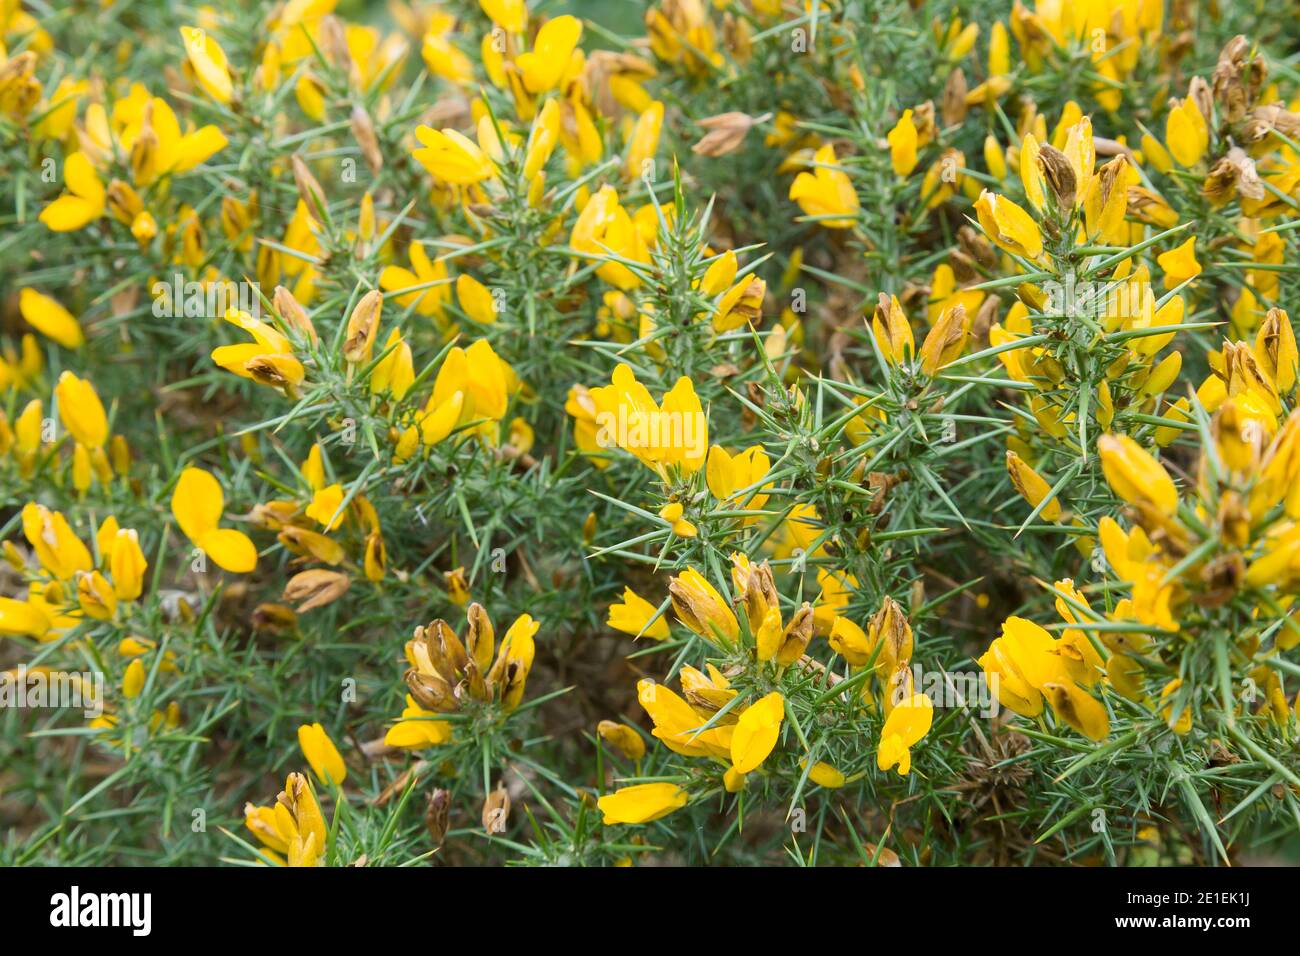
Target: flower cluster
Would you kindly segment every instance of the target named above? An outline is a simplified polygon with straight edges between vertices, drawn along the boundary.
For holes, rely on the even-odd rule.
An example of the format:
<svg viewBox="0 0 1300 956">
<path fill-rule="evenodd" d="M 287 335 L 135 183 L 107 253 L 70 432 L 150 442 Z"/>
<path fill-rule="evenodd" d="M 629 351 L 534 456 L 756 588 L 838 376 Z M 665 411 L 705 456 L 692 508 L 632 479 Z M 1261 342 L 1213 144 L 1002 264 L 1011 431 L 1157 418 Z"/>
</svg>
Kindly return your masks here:
<svg viewBox="0 0 1300 956">
<path fill-rule="evenodd" d="M 966 4 L 948 0 L 648 0 L 640 10 L 579 0 L 397 0 L 362 20 L 333 0 L 276 4 L 102 6 L 69 16 L 47 4 L 0 4 L 0 150 L 4 156 L 0 331 L 0 807 L 19 822 L 0 862 L 289 864 L 859 864 L 1244 862 L 1299 818 L 1300 356 L 1292 319 L 1300 218 L 1300 84 L 1289 60 L 1297 25 L 1246 6 L 1139 0 Z M 37 707 L 2 706 L 35 678 L 58 691 Z M 181 826 L 177 807 L 203 807 L 211 825 Z"/>
</svg>

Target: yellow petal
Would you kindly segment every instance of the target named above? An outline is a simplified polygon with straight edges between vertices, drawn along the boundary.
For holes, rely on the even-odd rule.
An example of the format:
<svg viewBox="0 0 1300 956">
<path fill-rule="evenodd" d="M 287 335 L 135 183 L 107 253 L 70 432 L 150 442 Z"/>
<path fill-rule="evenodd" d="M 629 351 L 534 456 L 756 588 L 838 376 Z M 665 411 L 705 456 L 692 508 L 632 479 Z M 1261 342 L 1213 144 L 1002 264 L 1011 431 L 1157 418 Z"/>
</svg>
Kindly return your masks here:
<svg viewBox="0 0 1300 956">
<path fill-rule="evenodd" d="M 183 533 L 196 544 L 208 532 L 216 529 L 219 522 L 224 504 L 224 495 L 218 482 L 211 474 L 198 468 L 190 467 L 183 471 L 172 495 L 171 508 Z"/>
<path fill-rule="evenodd" d="M 776 745 L 784 715 L 784 701 L 781 695 L 774 691 L 752 705 L 742 713 L 735 729 L 731 744 L 731 755 L 734 769 L 739 773 L 748 773 L 760 766 Z"/>
<path fill-rule="evenodd" d="M 218 566 L 233 573 L 249 573 L 257 566 L 257 550 L 252 541 L 241 532 L 233 529 L 215 529 L 205 533 L 196 543 Z"/>
<path fill-rule="evenodd" d="M 19 308 L 24 319 L 41 334 L 67 348 L 79 348 L 84 342 L 84 336 L 77 320 L 68 310 L 55 300 L 32 289 L 24 288 L 20 294 Z"/>
</svg>

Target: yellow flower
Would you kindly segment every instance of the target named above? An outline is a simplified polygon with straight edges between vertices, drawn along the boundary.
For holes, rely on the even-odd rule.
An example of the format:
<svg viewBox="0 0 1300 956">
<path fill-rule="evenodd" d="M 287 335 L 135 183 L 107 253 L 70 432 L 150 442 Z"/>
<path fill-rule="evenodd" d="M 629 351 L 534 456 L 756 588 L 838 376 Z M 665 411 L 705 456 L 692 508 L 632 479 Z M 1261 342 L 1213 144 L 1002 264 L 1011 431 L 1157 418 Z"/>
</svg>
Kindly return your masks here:
<svg viewBox="0 0 1300 956">
<path fill-rule="evenodd" d="M 528 92 L 536 94 L 545 92 L 556 87 L 567 70 L 581 36 L 583 27 L 581 21 L 570 15 L 562 15 L 549 20 L 540 28 L 535 39 L 532 51 L 520 54 L 516 59 L 516 64 L 522 75 L 523 83 Z"/>
<path fill-rule="evenodd" d="M 528 12 L 525 0 L 480 0 L 480 6 L 485 14 L 498 26 L 509 33 L 521 33 L 526 28 L 528 17 Z"/>
<path fill-rule="evenodd" d="M 421 48 L 421 56 L 430 72 L 447 80 L 453 84 L 464 87 L 469 86 L 474 78 L 473 61 L 449 39 L 447 35 L 430 32 L 423 37 Z"/>
<path fill-rule="evenodd" d="M 319 865 L 326 854 L 328 832 L 322 813 L 306 779 L 301 773 L 289 773 L 284 787 L 272 807 L 257 807 L 251 804 L 245 805 L 245 825 L 267 849 L 263 852 L 278 863 L 285 863 L 278 854 L 286 854 L 289 867 L 310 867 Z"/>
<path fill-rule="evenodd" d="M 783 636 L 781 615 L 778 607 L 772 607 L 767 610 L 754 633 L 755 643 L 755 656 L 758 661 L 764 662 L 774 659 L 780 650 Z"/>
<path fill-rule="evenodd" d="M 189 62 L 193 68 L 199 84 L 207 94 L 220 104 L 229 104 L 232 98 L 233 87 L 225 53 L 217 42 L 203 29 L 185 26 L 180 28 Z"/>
<path fill-rule="evenodd" d="M 443 440 L 458 426 L 481 421 L 478 430 L 487 440 L 496 443 L 497 423 L 504 417 L 510 396 L 517 384 L 512 368 L 499 358 L 486 339 L 480 339 L 465 349 L 454 347 L 449 351 L 435 379 L 433 391 L 424 409 L 420 424 L 423 443 L 428 447 Z"/>
<path fill-rule="evenodd" d="M 1173 249 L 1161 254 L 1157 258 L 1157 263 L 1164 271 L 1164 285 L 1166 289 L 1172 289 L 1201 273 L 1202 269 L 1194 254 L 1195 236 L 1191 236 L 1183 243 Z"/>
<path fill-rule="evenodd" d="M 613 746 L 628 759 L 635 761 L 642 759 L 646 752 L 645 743 L 640 734 L 632 727 L 627 724 L 607 720 L 603 720 L 598 723 L 597 731 L 600 737 Z"/>
<path fill-rule="evenodd" d="M 26 636 L 40 639 L 49 632 L 53 623 L 41 608 L 29 603 L 6 597 L 0 597 L 0 636 Z"/>
<path fill-rule="evenodd" d="M 989 41 L 988 70 L 990 76 L 997 76 L 1004 75 L 1010 72 L 1010 43 L 1006 25 L 1000 21 L 995 21 L 991 29 Z"/>
<path fill-rule="evenodd" d="M 228 309 L 224 320 L 248 333 L 255 341 L 251 343 L 216 347 L 211 353 L 212 360 L 221 367 L 241 377 L 281 389 L 290 396 L 296 394 L 296 387 L 303 379 L 306 373 L 302 364 L 294 355 L 292 346 L 285 336 L 268 324 L 239 309 Z"/>
<path fill-rule="evenodd" d="M 55 390 L 61 420 L 76 442 L 90 449 L 100 449 L 108 439 L 108 426 L 104 408 L 92 384 L 87 380 L 78 378 L 69 371 L 63 371 L 56 385 Z"/>
<path fill-rule="evenodd" d="M 748 324 L 757 326 L 760 320 L 762 304 L 766 293 L 766 282 L 751 275 L 743 277 L 721 297 L 712 319 L 712 324 L 715 331 L 722 333 L 734 330 Z"/>
<path fill-rule="evenodd" d="M 90 552 L 82 542 L 72 531 L 62 513 L 50 511 L 42 505 L 30 502 L 24 506 L 21 516 L 24 534 L 42 567 L 60 581 L 70 580 L 77 572 L 89 572 L 92 568 Z"/>
<path fill-rule="evenodd" d="M 1269 310 L 1257 334 L 1254 351 L 1261 367 L 1274 381 L 1280 393 L 1289 393 L 1295 387 L 1300 369 L 1300 359 L 1293 327 L 1286 311 L 1274 308 Z"/>
<path fill-rule="evenodd" d="M 414 381 L 414 373 L 412 353 L 409 345 L 403 340 L 400 329 L 394 328 L 389 335 L 383 350 L 386 354 L 378 361 L 371 372 L 370 381 L 371 393 L 376 395 L 389 394 L 395 401 L 400 401 L 410 389 Z"/>
<path fill-rule="evenodd" d="M 469 601 L 470 595 L 464 567 L 462 566 L 446 572 L 443 575 L 448 598 L 452 603 L 462 607 Z"/>
<path fill-rule="evenodd" d="M 457 299 L 461 309 L 470 319 L 481 324 L 491 324 L 497 321 L 496 307 L 491 290 L 469 274 L 460 274 L 455 283 Z"/>
<path fill-rule="evenodd" d="M 671 525 L 673 533 L 680 537 L 687 538 L 696 537 L 697 529 L 694 524 L 683 518 L 684 507 L 680 502 L 674 501 L 664 506 L 659 512 L 659 517 Z"/>
<path fill-rule="evenodd" d="M 402 308 L 414 308 L 420 314 L 442 322 L 443 316 L 443 307 L 448 298 L 448 271 L 445 263 L 441 258 L 430 260 L 421 242 L 412 242 L 408 250 L 413 271 L 394 265 L 386 265 L 380 276 L 379 285 L 386 292 L 392 294 L 397 293 L 396 300 Z M 417 286 L 429 286 L 416 290 Z M 416 291 L 403 292 L 408 288 Z"/>
<path fill-rule="evenodd" d="M 715 296 L 729 288 L 734 281 L 738 268 L 738 261 L 735 252 L 730 249 L 713 260 L 699 284 L 700 291 L 707 296 Z"/>
<path fill-rule="evenodd" d="M 1162 515 L 1171 516 L 1177 511 L 1178 493 L 1172 480 L 1162 465 L 1133 439 L 1124 435 L 1106 434 L 1097 441 L 1104 475 L 1113 492 L 1128 503 L 1136 505 L 1149 505 Z"/>
<path fill-rule="evenodd" d="M 373 356 L 373 348 L 381 322 L 383 306 L 383 293 L 376 289 L 372 289 L 359 299 L 348 318 L 342 348 L 343 357 L 351 366 L 369 362 Z"/>
<path fill-rule="evenodd" d="M 1141 151 L 1147 163 L 1160 172 L 1166 174 L 1173 168 L 1173 161 L 1165 147 L 1153 136 L 1148 133 L 1144 133 L 1140 142 Z"/>
<path fill-rule="evenodd" d="M 754 488 L 770 470 L 771 462 L 761 445 L 753 445 L 732 457 L 720 446 L 715 445 L 710 448 L 706 465 L 706 480 L 711 493 L 720 502 L 727 503 L 733 500 L 751 510 L 759 510 L 765 505 L 769 496 Z M 743 502 L 738 501 L 739 495 L 749 489 Z"/>
<path fill-rule="evenodd" d="M 300 725 L 298 729 L 298 740 L 303 753 L 315 774 L 323 783 L 342 784 L 347 777 L 347 768 L 338 750 L 320 723 Z"/>
<path fill-rule="evenodd" d="M 190 466 L 183 471 L 176 485 L 171 501 L 172 511 L 182 531 L 190 541 L 209 556 L 222 568 L 233 573 L 248 573 L 256 567 L 257 551 L 251 540 L 239 530 L 218 528 L 224 505 L 224 495 L 218 482 L 210 473 Z"/>
<path fill-rule="evenodd" d="M 585 258 L 604 259 L 611 253 L 636 263 L 649 263 L 650 257 L 645 238 L 634 220 L 620 204 L 615 188 L 607 184 L 587 199 L 576 220 L 570 235 L 569 245 L 576 252 L 583 253 Z M 640 284 L 641 278 L 624 263 L 606 260 L 597 268 L 597 275 L 624 291 L 632 290 Z"/>
<path fill-rule="evenodd" d="M 499 666 L 504 680 L 502 691 L 503 704 L 507 710 L 514 710 L 522 700 L 526 679 L 531 668 L 535 652 L 534 636 L 541 625 L 526 614 L 521 614 L 507 631 L 500 648 L 494 670 Z"/>
<path fill-rule="evenodd" d="M 530 182 L 539 175 L 552 153 L 560 137 L 561 123 L 561 109 L 558 98 L 549 98 L 534 120 L 526 146 L 523 167 L 524 179 Z"/>
<path fill-rule="evenodd" d="M 401 719 L 388 730 L 384 739 L 385 745 L 407 749 L 421 749 L 449 742 L 452 738 L 452 725 L 449 721 L 435 719 L 438 713 L 420 707 L 409 693 L 406 697 L 407 706 L 402 712 Z"/>
<path fill-rule="evenodd" d="M 872 318 L 872 332 L 876 342 L 886 360 L 895 366 L 910 360 L 915 351 L 914 339 L 910 323 L 896 296 L 887 296 L 882 292 Z"/>
<path fill-rule="evenodd" d="M 438 131 L 422 125 L 416 129 L 416 137 L 423 147 L 413 151 L 412 155 L 423 167 L 435 177 L 453 185 L 471 185 L 495 175 L 495 166 L 476 144 L 457 131 L 449 128 Z"/>
<path fill-rule="evenodd" d="M 113 580 L 114 593 L 118 599 L 132 601 L 139 598 L 143 590 L 143 580 L 148 564 L 139 545 L 137 533 L 132 529 L 119 529 L 113 537 L 111 549 L 108 553 L 109 567 Z"/>
<path fill-rule="evenodd" d="M 83 152 L 74 152 L 65 159 L 63 171 L 66 192 L 49 204 L 38 217 L 51 231 L 60 232 L 76 231 L 103 215 L 106 204 L 106 192 L 90 161 Z"/>
<path fill-rule="evenodd" d="M 310 505 L 305 510 L 306 516 L 315 520 L 327 531 L 335 530 L 341 525 L 344 515 L 340 510 L 345 494 L 343 487 L 336 483 L 317 490 Z"/>
<path fill-rule="evenodd" d="M 79 101 L 88 93 L 90 87 L 86 81 L 65 76 L 48 98 L 45 105 L 45 115 L 31 128 L 34 138 L 64 141 L 76 122 Z"/>
<path fill-rule="evenodd" d="M 890 148 L 891 162 L 895 174 L 905 178 L 914 170 L 917 164 L 918 133 L 913 120 L 913 111 L 907 108 L 886 137 Z"/>
<path fill-rule="evenodd" d="M 865 666 L 870 660 L 874 649 L 874 643 L 860 626 L 848 618 L 836 614 L 831 626 L 828 642 L 832 650 L 844 657 L 849 664 L 855 667 Z"/>
<path fill-rule="evenodd" d="M 820 217 L 817 222 L 826 228 L 839 229 L 850 228 L 859 209 L 859 201 L 851 180 L 842 170 L 836 167 L 836 157 L 833 146 L 827 145 L 819 149 L 814 156 L 814 172 L 801 172 L 796 177 L 789 190 L 789 198 L 797 202 L 806 215 Z"/>
<path fill-rule="evenodd" d="M 0 390 L 12 388 L 22 388 L 30 386 L 40 374 L 43 367 L 43 355 L 34 335 L 24 334 L 21 340 L 21 354 L 16 354 L 9 348 L 0 349 Z M 4 427 L 0 427 L 0 454 L 6 454 L 8 437 Z"/>
<path fill-rule="evenodd" d="M 605 623 L 616 631 L 628 633 L 634 637 L 645 636 L 657 641 L 667 640 L 671 632 L 668 626 L 668 620 L 661 615 L 653 624 L 649 623 L 659 609 L 629 588 L 623 588 L 623 604 L 610 604 L 610 616 Z"/>
<path fill-rule="evenodd" d="M 145 682 L 146 676 L 144 663 L 139 657 L 130 662 L 125 672 L 122 687 L 123 696 L 130 700 L 138 697 L 142 690 Z"/>
<path fill-rule="evenodd" d="M 112 124 L 121 152 L 129 156 L 133 177 L 137 186 L 147 186 L 165 176 L 183 173 L 193 169 L 224 148 L 229 142 L 221 131 L 211 124 L 197 130 L 187 127 L 183 129 L 171 106 L 163 99 L 151 96 L 138 84 L 133 86 L 130 97 L 118 101 L 113 110 Z"/>
<path fill-rule="evenodd" d="M 638 116 L 628 140 L 624 165 L 624 176 L 629 180 L 644 174 L 648 164 L 652 163 L 657 148 L 664 115 L 664 105 L 656 100 Z"/>
<path fill-rule="evenodd" d="M 1000 703 L 1021 716 L 1036 718 L 1043 710 L 1041 686 L 1047 680 L 1065 676 L 1059 660 L 1051 654 L 1054 643 L 1049 633 L 1026 618 L 1010 617 L 1002 624 L 1002 637 L 994 640 L 985 654 L 978 659 L 978 663 L 996 689 Z"/>
<path fill-rule="evenodd" d="M 722 760 L 730 760 L 730 747 L 736 724 L 723 722 L 705 730 L 700 729 L 708 718 L 699 713 L 685 700 L 666 687 L 646 678 L 637 683 L 638 700 L 654 723 L 653 735 L 674 752 L 686 756 L 696 757 L 707 756 Z"/>
<path fill-rule="evenodd" d="M 669 592 L 675 612 L 682 623 L 710 643 L 721 641 L 725 644 L 735 644 L 739 637 L 739 623 L 729 605 L 701 573 L 692 567 L 670 579 Z"/>
<path fill-rule="evenodd" d="M 1193 719 L 1192 710 L 1188 701 L 1184 701 L 1180 713 L 1175 721 L 1174 716 L 1174 703 L 1172 699 L 1183 684 L 1182 678 L 1175 678 L 1166 684 L 1161 691 L 1160 698 L 1162 702 L 1168 701 L 1161 709 L 1162 714 L 1171 730 L 1178 735 L 1185 735 L 1191 730 Z"/>
<path fill-rule="evenodd" d="M 67 348 L 75 349 L 84 344 L 84 336 L 78 321 L 70 312 L 54 299 L 29 288 L 23 288 L 19 298 L 19 308 L 24 320 L 44 336 Z"/>
<path fill-rule="evenodd" d="M 1087 692 L 1072 681 L 1044 683 L 1043 692 L 1058 718 L 1094 742 L 1103 739 L 1109 734 L 1109 720 L 1105 707 Z"/>
<path fill-rule="evenodd" d="M 1007 163 L 1006 154 L 998 140 L 994 135 L 990 134 L 985 137 L 983 148 L 983 153 L 986 165 L 991 175 L 998 180 L 1004 179 L 1007 174 Z"/>
<path fill-rule="evenodd" d="M 984 190 L 975 204 L 979 224 L 988 237 L 1001 248 L 1010 253 L 1032 259 L 1038 258 L 1043 250 L 1041 234 L 1033 218 L 1022 208 L 1006 198 Z"/>
<path fill-rule="evenodd" d="M 1193 97 L 1189 96 L 1168 112 L 1166 123 L 1166 140 L 1169 152 L 1177 163 L 1185 168 L 1193 166 L 1202 159 L 1208 150 L 1209 140 L 1209 131 L 1206 119 L 1201 113 Z"/>
<path fill-rule="evenodd" d="M 624 824 L 639 825 L 657 820 L 686 805 L 689 796 L 685 790 L 673 783 L 650 783 L 621 788 L 613 793 L 602 796 L 597 801 L 605 825 Z"/>
<path fill-rule="evenodd" d="M 845 775 L 831 764 L 819 761 L 809 769 L 809 779 L 821 786 L 830 789 L 837 789 L 844 786 L 847 781 Z"/>
<path fill-rule="evenodd" d="M 621 362 L 612 373 L 610 385 L 590 389 L 589 394 L 595 408 L 595 421 L 598 427 L 597 442 L 601 447 L 616 445 L 631 453 L 649 467 L 663 474 L 670 468 L 677 468 L 687 474 L 693 474 L 705 464 L 708 446 L 708 424 L 690 378 L 682 376 L 664 396 L 662 404 L 656 403 L 645 386 L 638 382 L 631 367 Z"/>
<path fill-rule="evenodd" d="M 740 715 L 731 740 L 730 751 L 733 768 L 737 773 L 747 774 L 758 768 L 776 746 L 784 716 L 784 700 L 780 693 L 773 691 L 750 706 Z"/>
<path fill-rule="evenodd" d="M 885 721 L 877 751 L 877 764 L 880 770 L 886 771 L 896 766 L 899 774 L 905 776 L 910 772 L 911 762 L 910 749 L 928 733 L 933 720 L 933 705 L 929 697 L 922 693 L 916 693 L 894 706 Z"/>
<path fill-rule="evenodd" d="M 971 322 L 964 306 L 959 303 L 942 312 L 923 342 L 919 353 L 921 358 L 921 371 L 928 376 L 932 376 L 959 357 L 964 350 L 969 336 Z"/>
<path fill-rule="evenodd" d="M 1041 502 L 1048 498 L 1052 488 L 1040 475 L 1013 451 L 1008 449 L 1006 456 L 1007 469 L 1013 484 L 1021 496 L 1033 507 L 1038 507 Z M 1043 519 L 1054 522 L 1060 520 L 1062 513 L 1062 508 L 1056 497 L 1052 496 L 1042 508 L 1039 513 Z"/>
</svg>

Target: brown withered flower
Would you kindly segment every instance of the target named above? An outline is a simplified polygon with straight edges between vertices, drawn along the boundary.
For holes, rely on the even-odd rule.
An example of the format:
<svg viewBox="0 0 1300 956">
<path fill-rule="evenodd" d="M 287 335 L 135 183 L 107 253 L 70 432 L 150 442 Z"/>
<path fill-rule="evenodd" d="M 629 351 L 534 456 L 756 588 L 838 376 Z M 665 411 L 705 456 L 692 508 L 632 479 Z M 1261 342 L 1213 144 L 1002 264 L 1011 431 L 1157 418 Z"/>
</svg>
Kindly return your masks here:
<svg viewBox="0 0 1300 956">
<path fill-rule="evenodd" d="M 1048 144 L 1044 144 L 1039 148 L 1038 163 L 1047 185 L 1057 202 L 1059 209 L 1064 213 L 1074 208 L 1078 186 L 1077 178 L 1072 165 L 1064 153 Z"/>
<path fill-rule="evenodd" d="M 498 783 L 497 788 L 487 795 L 483 805 L 481 818 L 484 829 L 489 835 L 502 833 L 506 832 L 511 806 L 511 800 L 503 781 Z"/>
<path fill-rule="evenodd" d="M 344 358 L 351 364 L 360 364 L 369 360 L 373 351 L 373 347 L 378 331 L 382 312 L 383 296 L 379 290 L 369 290 L 357 304 L 349 317 L 343 348 Z"/>
<path fill-rule="evenodd" d="M 351 579 L 347 574 L 321 569 L 310 569 L 298 573 L 291 578 L 284 589 L 283 598 L 291 602 L 301 602 L 297 608 L 297 613 L 301 614 L 333 602 L 341 597 L 350 587 Z"/>
<path fill-rule="evenodd" d="M 752 117 L 743 112 L 731 111 L 701 119 L 698 124 L 708 130 L 705 136 L 693 145 L 692 152 L 709 157 L 719 157 L 733 152 L 741 146 L 748 132 L 753 126 L 770 118 L 771 114 L 765 114 L 759 117 Z"/>
<path fill-rule="evenodd" d="M 353 135 L 371 172 L 377 176 L 385 164 L 371 117 L 364 107 L 359 104 L 353 108 L 350 118 L 350 124 Z"/>
</svg>

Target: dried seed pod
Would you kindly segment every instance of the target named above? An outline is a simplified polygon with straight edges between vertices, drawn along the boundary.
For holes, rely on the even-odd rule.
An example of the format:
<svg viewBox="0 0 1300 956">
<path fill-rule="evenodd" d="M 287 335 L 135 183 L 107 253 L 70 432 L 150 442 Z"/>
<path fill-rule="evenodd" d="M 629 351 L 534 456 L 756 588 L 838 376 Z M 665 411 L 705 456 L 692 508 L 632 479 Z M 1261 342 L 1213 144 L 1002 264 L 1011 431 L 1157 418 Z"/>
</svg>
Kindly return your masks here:
<svg viewBox="0 0 1300 956">
<path fill-rule="evenodd" d="M 294 153 L 291 164 L 296 186 L 299 197 L 306 207 L 309 214 L 319 222 L 325 222 L 325 200 L 323 190 L 319 182 L 313 175 L 300 155 Z"/>
<path fill-rule="evenodd" d="M 441 712 L 449 712 L 457 709 L 457 705 L 449 684 L 437 675 L 422 672 L 411 668 L 405 672 L 404 679 L 413 698 L 423 709 Z"/>
<path fill-rule="evenodd" d="M 941 101 L 941 115 L 944 126 L 949 127 L 961 124 L 964 120 L 968 111 L 968 105 L 966 101 L 968 92 L 968 85 L 964 72 L 958 67 L 951 71 L 945 83 Z"/>
<path fill-rule="evenodd" d="M 511 808 L 511 801 L 503 782 L 499 782 L 497 788 L 487 795 L 483 805 L 481 818 L 484 829 L 489 835 L 505 833 Z"/>
<path fill-rule="evenodd" d="M 308 339 L 315 345 L 318 341 L 317 334 L 309 314 L 288 289 L 278 284 L 274 290 L 272 301 L 273 307 L 289 327 L 295 329 Z"/>
<path fill-rule="evenodd" d="M 350 119 L 351 130 L 364 158 L 372 173 L 376 175 L 382 170 L 384 162 L 372 119 L 364 107 L 359 104 L 353 107 Z"/>
<path fill-rule="evenodd" d="M 445 789 L 438 788 L 431 791 L 428 796 L 428 803 L 424 817 L 425 826 L 429 833 L 434 846 L 439 847 L 443 845 L 449 825 L 449 814 L 451 802 L 451 793 Z"/>
<path fill-rule="evenodd" d="M 869 621 L 868 632 L 872 645 L 883 641 L 877 659 L 877 673 L 884 675 L 892 674 L 900 665 L 910 661 L 913 648 L 913 634 L 905 611 L 893 598 L 886 596 L 881 607 Z"/>
</svg>

